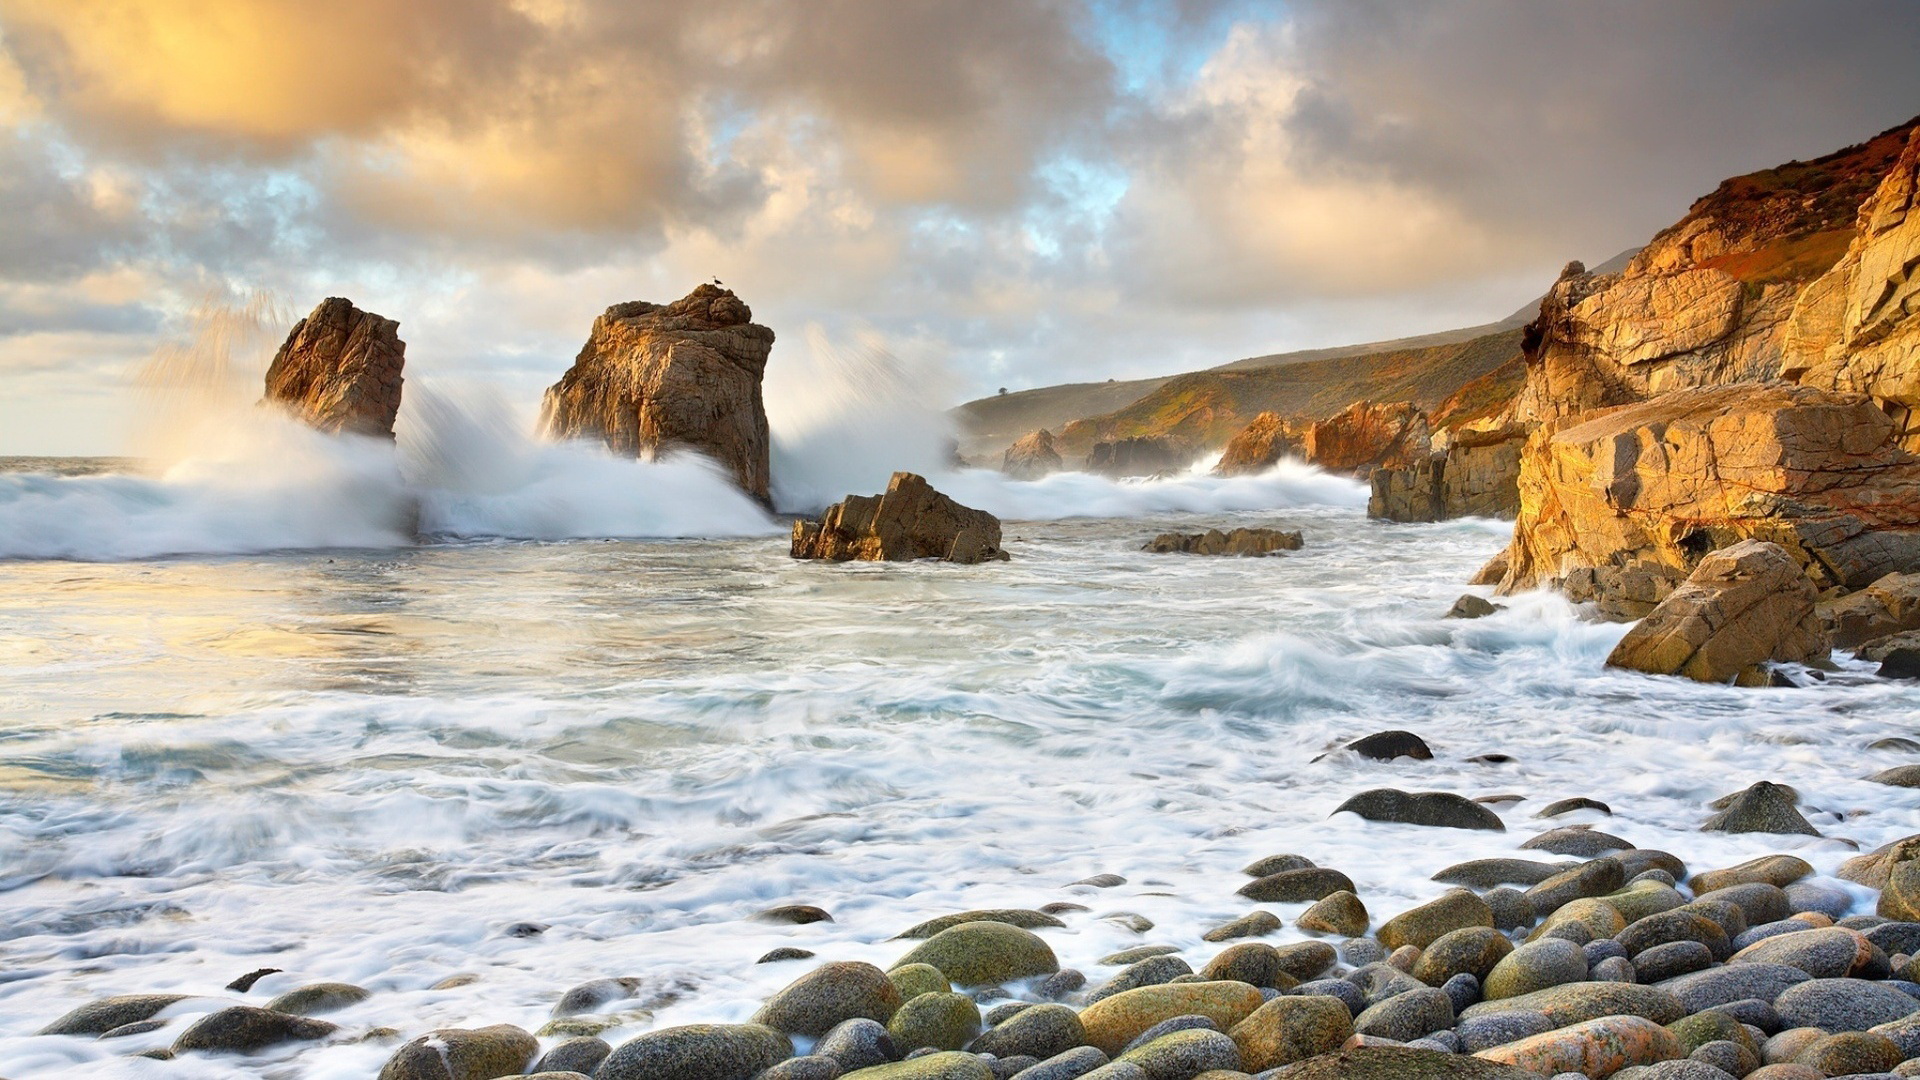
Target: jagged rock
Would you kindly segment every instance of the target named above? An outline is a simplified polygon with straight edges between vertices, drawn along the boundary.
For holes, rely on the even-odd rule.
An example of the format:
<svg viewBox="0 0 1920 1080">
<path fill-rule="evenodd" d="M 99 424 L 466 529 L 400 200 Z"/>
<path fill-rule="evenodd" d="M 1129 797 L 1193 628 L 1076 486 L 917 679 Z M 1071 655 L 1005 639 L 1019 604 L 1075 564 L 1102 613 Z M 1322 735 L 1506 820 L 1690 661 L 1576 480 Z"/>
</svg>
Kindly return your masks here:
<svg viewBox="0 0 1920 1080">
<path fill-rule="evenodd" d="M 1620 617 L 1643 616 L 1708 553 L 1746 538 L 1768 540 L 1784 548 L 1818 586 L 1860 587 L 1920 561 L 1920 460 L 1898 447 L 1892 422 L 1868 399 L 1775 382 L 1687 390 L 1599 414 L 1569 426 L 1536 435 L 1527 446 L 1520 483 L 1523 504 L 1498 590 L 1505 593 L 1556 584 L 1576 600 L 1599 600 L 1603 613 Z"/>
<path fill-rule="evenodd" d="M 1908 631 L 1872 640 L 1860 646 L 1856 651 L 1857 658 L 1879 663 L 1877 674 L 1885 678 L 1920 679 L 1920 631 Z"/>
<path fill-rule="evenodd" d="M 1628 633 L 1608 657 L 1607 665 L 1650 673 L 1680 675 L 1704 682 L 1724 683 L 1736 679 L 1755 685 L 1765 680 L 1758 667 L 1765 662 L 1803 662 L 1827 657 L 1829 649 L 1825 627 L 1814 611 L 1818 593 L 1792 557 L 1779 545 L 1747 539 L 1703 558 L 1689 578 Z"/>
<path fill-rule="evenodd" d="M 1000 521 L 990 513 L 965 507 L 933 489 L 924 478 L 912 473 L 896 472 L 884 494 L 873 496 L 851 496 L 829 508 L 820 521 L 795 520 L 790 554 L 797 559 L 900 561 L 929 558 L 967 564 L 1010 558 L 1001 548 Z"/>
<path fill-rule="evenodd" d="M 1180 553 L 1206 555 L 1264 556 L 1274 551 L 1297 550 L 1303 546 L 1303 535 L 1298 531 L 1242 527 L 1226 532 L 1212 528 L 1204 533 L 1162 533 L 1143 546 L 1142 550 L 1154 553 Z"/>
<path fill-rule="evenodd" d="M 1864 589 L 1823 602 L 1818 606 L 1822 616 L 1828 624 L 1834 647 L 1850 649 L 1873 640 L 1906 631 L 1920 630 L 1920 573 L 1892 573 L 1875 581 Z"/>
<path fill-rule="evenodd" d="M 405 344 L 397 335 L 398 322 L 362 311 L 345 298 L 334 297 L 323 300 L 308 317 L 295 324 L 269 366 L 265 380 L 265 401 L 278 404 L 318 430 L 393 438 L 395 421 L 401 402 Z"/>
<path fill-rule="evenodd" d="M 1472 516 L 1502 518 L 1515 518 L 1520 508 L 1518 477 L 1528 431 L 1522 426 L 1501 422 L 1465 426 L 1449 433 L 1446 450 L 1403 467 L 1375 469 L 1371 476 L 1372 488 L 1368 509 L 1368 517 L 1404 522 L 1432 522 Z"/>
<path fill-rule="evenodd" d="M 1150 476 L 1180 471 L 1187 467 L 1193 456 L 1192 448 L 1182 439 L 1166 435 L 1152 435 L 1103 440 L 1093 445 L 1086 462 L 1087 471 L 1117 477 Z"/>
<path fill-rule="evenodd" d="M 1046 429 L 1039 429 L 1025 436 L 1013 443 L 1003 454 L 1002 472 L 1016 480 L 1035 480 L 1063 469 L 1064 461 L 1057 449 L 1054 438 Z"/>
<path fill-rule="evenodd" d="M 751 322 L 751 309 L 731 291 L 703 283 L 682 299 L 666 305 L 637 301 L 613 305 L 597 318 L 571 369 L 544 395 L 542 426 L 551 438 L 600 440 L 615 453 L 637 457 L 679 447 L 710 456 L 728 469 L 742 490 L 765 502 L 769 495 L 770 435 L 762 398 L 762 380 L 774 338 L 773 330 Z"/>
<path fill-rule="evenodd" d="M 1797 810 L 1795 797 L 1791 789 L 1766 781 L 1759 781 L 1731 798 L 1726 807 L 1702 826 L 1703 831 L 1716 831 L 1732 833 L 1756 832 L 1786 834 L 1819 835 Z"/>
<path fill-rule="evenodd" d="M 1228 442 L 1214 471 L 1217 476 L 1230 476 L 1254 474 L 1266 471 L 1284 458 L 1302 456 L 1303 433 L 1276 413 L 1268 411 L 1260 414 Z"/>
<path fill-rule="evenodd" d="M 1505 609 L 1503 605 L 1496 604 L 1482 597 L 1472 594 L 1464 594 L 1456 600 L 1444 617 L 1450 619 L 1474 619 L 1486 617 Z"/>
<path fill-rule="evenodd" d="M 1301 446 L 1307 462 L 1333 473 L 1367 475 L 1377 468 L 1406 468 L 1428 459 L 1432 452 L 1431 435 L 1426 415 L 1409 402 L 1378 404 L 1360 400 L 1334 416 L 1313 423 L 1307 430 Z"/>
</svg>

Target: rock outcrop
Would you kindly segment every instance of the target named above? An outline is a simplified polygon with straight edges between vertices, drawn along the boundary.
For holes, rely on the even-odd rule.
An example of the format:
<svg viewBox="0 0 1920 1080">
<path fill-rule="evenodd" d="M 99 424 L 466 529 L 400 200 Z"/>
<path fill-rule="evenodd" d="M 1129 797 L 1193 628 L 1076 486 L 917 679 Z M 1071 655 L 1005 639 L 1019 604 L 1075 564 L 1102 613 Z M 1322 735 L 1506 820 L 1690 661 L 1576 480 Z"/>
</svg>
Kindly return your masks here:
<svg viewBox="0 0 1920 1080">
<path fill-rule="evenodd" d="M 552 438 L 599 440 L 617 454 L 639 456 L 686 448 L 710 456 L 728 469 L 741 489 L 765 503 L 770 493 L 770 435 L 762 397 L 762 380 L 774 338 L 773 330 L 751 322 L 751 309 L 731 291 L 703 283 L 681 300 L 665 305 L 639 301 L 613 305 L 597 318 L 571 369 L 544 396 L 542 428 Z"/>
<path fill-rule="evenodd" d="M 1330 472 L 1367 477 L 1375 468 L 1406 468 L 1426 461 L 1432 454 L 1431 435 L 1425 414 L 1409 402 L 1378 404 L 1360 400 L 1337 414 L 1309 425 L 1301 445 L 1306 461 Z"/>
<path fill-rule="evenodd" d="M 1461 427 L 1445 434 L 1446 449 L 1404 468 L 1378 468 L 1371 474 L 1372 490 L 1368 511 L 1370 517 L 1405 522 L 1431 522 L 1466 517 L 1515 518 L 1519 509 L 1518 478 L 1520 461 L 1527 437 L 1526 428 L 1497 419 Z"/>
<path fill-rule="evenodd" d="M 1865 397 L 1773 382 L 1693 389 L 1602 412 L 1563 427 L 1537 431 L 1526 447 L 1518 483 L 1522 504 L 1513 542 L 1502 557 L 1501 593 L 1541 586 L 1558 586 L 1576 600 L 1597 600 L 1607 615 L 1631 618 L 1644 616 L 1708 553 L 1750 537 L 1780 544 L 1817 586 L 1861 588 L 1892 572 L 1920 566 L 1920 460 L 1898 446 L 1898 430 L 1885 414 Z"/>
<path fill-rule="evenodd" d="M 392 439 L 401 401 L 405 345 L 397 335 L 398 322 L 361 310 L 342 297 L 324 299 L 309 316 L 296 323 L 273 359 L 265 378 L 265 401 L 279 405 L 317 429 Z"/>
<path fill-rule="evenodd" d="M 1194 452 L 1185 441 L 1174 436 L 1154 435 L 1123 438 L 1096 442 L 1088 456 L 1086 466 L 1087 471 L 1115 477 L 1151 476 L 1180 471 L 1189 466 Z"/>
<path fill-rule="evenodd" d="M 1064 469 L 1064 461 L 1057 449 L 1053 436 L 1045 429 L 1039 429 L 1016 441 L 1003 453 L 1002 472 L 1016 480 L 1034 480 Z"/>
<path fill-rule="evenodd" d="M 991 514 L 963 506 L 933 489 L 925 479 L 913 473 L 897 472 L 892 476 L 886 493 L 874 496 L 851 496 L 828 508 L 820 521 L 798 520 L 794 523 L 791 552 L 795 559 L 903 561 L 927 558 L 970 564 L 1010 558 L 1001 548 L 1001 522 Z"/>
<path fill-rule="evenodd" d="M 1834 646 L 1849 649 L 1886 636 L 1920 629 L 1920 573 L 1893 573 L 1875 581 L 1864 589 L 1821 602 L 1819 610 L 1830 631 Z"/>
<path fill-rule="evenodd" d="M 1216 476 L 1231 476 L 1255 474 L 1268 470 L 1285 457 L 1298 457 L 1302 455 L 1303 433 L 1276 413 L 1270 411 L 1260 413 L 1228 442 L 1214 471 Z"/>
<path fill-rule="evenodd" d="M 1154 553 L 1179 553 L 1209 555 L 1263 556 L 1276 551 L 1298 550 L 1304 545 L 1301 532 L 1262 528 L 1242 528 L 1225 532 L 1214 528 L 1202 533 L 1162 533 L 1143 546 L 1142 550 Z"/>
<path fill-rule="evenodd" d="M 1608 666 L 1658 674 L 1683 676 L 1704 682 L 1764 685 L 1767 677 L 1760 665 L 1770 662 L 1803 662 L 1825 658 L 1830 651 L 1826 627 L 1814 610 L 1819 595 L 1798 561 L 1779 545 L 1758 540 L 1744 540 L 1703 557 L 1688 578 L 1627 633 L 1608 658 Z"/>
</svg>

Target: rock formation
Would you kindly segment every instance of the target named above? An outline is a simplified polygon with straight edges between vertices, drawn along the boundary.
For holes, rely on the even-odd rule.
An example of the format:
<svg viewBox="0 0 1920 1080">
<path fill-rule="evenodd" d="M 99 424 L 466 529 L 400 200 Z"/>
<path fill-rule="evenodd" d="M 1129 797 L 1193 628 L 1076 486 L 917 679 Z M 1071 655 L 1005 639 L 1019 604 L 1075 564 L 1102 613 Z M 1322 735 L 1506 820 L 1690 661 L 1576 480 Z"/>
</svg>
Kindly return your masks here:
<svg viewBox="0 0 1920 1080">
<path fill-rule="evenodd" d="M 1267 411 L 1259 414 L 1228 442 L 1214 471 L 1216 476 L 1231 476 L 1255 474 L 1268 470 L 1285 457 L 1299 457 L 1302 453 L 1302 433 L 1275 412 Z"/>
<path fill-rule="evenodd" d="M 828 508 L 820 521 L 795 520 L 790 554 L 796 559 L 900 561 L 928 558 L 969 564 L 1010 558 L 1002 548 L 1000 520 L 988 513 L 960 505 L 934 489 L 919 474 L 895 472 L 885 493 L 874 496 L 851 496 Z"/>
<path fill-rule="evenodd" d="M 1004 453 L 1001 472 L 1015 479 L 1034 480 L 1064 469 L 1064 462 L 1056 447 L 1053 436 L 1045 429 L 1039 429 L 1013 443 Z"/>
<path fill-rule="evenodd" d="M 1518 477 L 1520 460 L 1527 436 L 1526 428 L 1497 419 L 1474 423 L 1445 434 L 1446 449 L 1403 468 L 1378 468 L 1371 474 L 1372 490 L 1368 510 L 1369 517 L 1405 522 L 1432 522 L 1472 516 L 1513 519 L 1519 511 Z"/>
<path fill-rule="evenodd" d="M 682 299 L 666 306 L 640 301 L 612 305 L 598 318 L 571 369 L 544 395 L 542 428 L 552 438 L 601 440 L 614 453 L 639 457 L 681 447 L 711 456 L 728 469 L 741 489 L 765 502 L 769 494 L 770 435 L 762 398 L 762 380 L 774 338 L 773 330 L 752 322 L 750 308 L 729 290 L 703 283 Z"/>
<path fill-rule="evenodd" d="M 1425 415 L 1409 402 L 1378 404 L 1360 400 L 1334 416 L 1315 422 L 1307 429 L 1302 446 L 1306 461 L 1330 472 L 1366 476 L 1377 468 L 1405 468 L 1426 461 L 1431 453 L 1431 436 Z"/>
<path fill-rule="evenodd" d="M 1297 550 L 1303 546 L 1303 535 L 1297 531 L 1242 527 L 1226 532 L 1214 528 L 1202 533 L 1167 533 L 1158 535 L 1141 549 L 1153 553 L 1181 553 L 1207 555 L 1236 555 L 1260 557 L 1276 551 Z"/>
<path fill-rule="evenodd" d="M 1757 540 L 1745 540 L 1703 557 L 1688 578 L 1630 631 L 1609 656 L 1607 665 L 1656 674 L 1680 675 L 1704 682 L 1764 685 L 1767 678 L 1760 665 L 1769 662 L 1803 662 L 1825 658 L 1830 650 L 1826 629 L 1815 611 L 1817 591 L 1797 560 L 1781 546 Z"/>
<path fill-rule="evenodd" d="M 1581 422 L 1537 432 L 1526 447 L 1519 480 L 1522 507 L 1499 587 L 1503 594 L 1544 585 L 1558 586 L 1576 600 L 1600 600 L 1603 613 L 1624 618 L 1644 615 L 1708 553 L 1750 537 L 1778 543 L 1819 586 L 1863 587 L 1891 572 L 1920 565 L 1920 461 L 1899 447 L 1895 426 L 1869 399 L 1775 382 L 1692 389 L 1597 413 Z"/>
<path fill-rule="evenodd" d="M 265 379 L 265 400 L 281 406 L 314 427 L 326 432 L 344 432 L 392 439 L 402 392 L 405 343 L 397 336 L 398 322 L 361 310 L 342 297 L 325 298 L 310 315 L 296 324 L 270 364 Z"/>
<path fill-rule="evenodd" d="M 1086 470 L 1114 477 L 1152 476 L 1183 470 L 1191 463 L 1193 449 L 1182 440 L 1172 436 L 1157 435 L 1130 437 L 1096 442 L 1087 459 Z"/>
<path fill-rule="evenodd" d="M 1848 649 L 1889 635 L 1920 629 L 1920 573 L 1892 573 L 1875 581 L 1863 590 L 1821 602 L 1820 612 L 1829 629 L 1835 646 Z"/>
</svg>

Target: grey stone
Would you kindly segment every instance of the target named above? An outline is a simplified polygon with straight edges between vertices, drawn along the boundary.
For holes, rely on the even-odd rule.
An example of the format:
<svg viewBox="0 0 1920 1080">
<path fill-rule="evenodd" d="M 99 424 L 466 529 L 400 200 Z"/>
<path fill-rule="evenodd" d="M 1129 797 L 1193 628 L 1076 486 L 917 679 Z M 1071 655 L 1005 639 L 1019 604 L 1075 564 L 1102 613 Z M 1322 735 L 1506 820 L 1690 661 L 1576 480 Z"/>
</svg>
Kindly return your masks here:
<svg viewBox="0 0 1920 1080">
<path fill-rule="evenodd" d="M 1566 863 L 1552 863 L 1513 858 L 1489 858 L 1457 863 L 1443 869 L 1432 876 L 1433 881 L 1479 889 L 1484 889 L 1506 884 L 1535 885 L 1574 867 Z"/>
<path fill-rule="evenodd" d="M 343 1009 L 371 997 L 371 993 L 363 988 L 346 983 L 328 982 L 304 986 L 275 997 L 264 1007 L 272 1011 L 303 1016 L 319 1015 Z"/>
<path fill-rule="evenodd" d="M 603 1040 L 590 1036 L 569 1039 L 558 1044 L 543 1054 L 532 1068 L 530 1072 L 575 1072 L 591 1075 L 601 1062 L 611 1053 L 612 1047 Z"/>
<path fill-rule="evenodd" d="M 1081 1046 L 1046 1059 L 1015 1074 L 1013 1080 L 1076 1080 L 1109 1063 L 1107 1055 L 1096 1047 Z"/>
<path fill-rule="evenodd" d="M 595 1072 L 595 1080 L 652 1080 L 670 1075 L 678 1080 L 747 1080 L 793 1055 L 791 1040 L 783 1033 L 759 1024 L 692 1025 L 649 1031 L 617 1047 Z"/>
<path fill-rule="evenodd" d="M 1705 944 L 1695 941 L 1676 941 L 1648 948 L 1633 959 L 1634 968 L 1641 981 L 1652 984 L 1710 968 L 1714 962 L 1712 952 Z"/>
<path fill-rule="evenodd" d="M 1239 1070 L 1241 1058 L 1234 1040 L 1222 1032 L 1200 1029 L 1192 1029 L 1169 1034 L 1124 1053 L 1118 1060 L 1140 1066 L 1151 1080 L 1187 1080 L 1207 1070 Z"/>
<path fill-rule="evenodd" d="M 1515 1010 L 1461 1019 L 1455 1031 L 1463 1050 L 1469 1054 L 1556 1029 L 1558 1025 L 1545 1014 L 1533 1011 Z"/>
<path fill-rule="evenodd" d="M 1357 1014 L 1367 1007 L 1366 993 L 1358 986 L 1344 978 L 1330 978 L 1306 982 L 1284 993 L 1291 995 L 1315 995 L 1336 997 L 1344 1002 L 1352 1014 Z"/>
<path fill-rule="evenodd" d="M 1463 972 L 1453 976 L 1446 981 L 1441 988 L 1452 1004 L 1456 1014 L 1476 1003 L 1481 999 L 1482 989 L 1479 979 L 1469 972 Z"/>
<path fill-rule="evenodd" d="M 1045 1004 L 1035 1006 L 982 1033 L 967 1049 L 977 1053 L 990 1053 L 1000 1057 L 1027 1055 L 1046 1061 L 1084 1042 L 1084 1029 L 1076 1010 L 1064 1005 Z"/>
<path fill-rule="evenodd" d="M 475 1029 L 439 1029 L 413 1039 L 394 1053 L 379 1072 L 379 1080 L 473 1080 L 519 1074 L 538 1051 L 538 1040 L 520 1028 L 505 1024 Z M 743 1080 L 733 1076 L 688 1075 L 688 1080 Z M 597 1074 L 605 1080 L 634 1080 L 629 1076 L 603 1071 Z"/>
<path fill-rule="evenodd" d="M 831 962 L 806 973 L 768 999 L 752 1018 L 752 1023 L 782 1031 L 814 1037 L 822 1036 L 845 1020 L 862 1017 L 886 1023 L 902 1005 L 901 992 L 887 974 L 874 965 L 861 962 Z"/>
<path fill-rule="evenodd" d="M 163 994 L 137 994 L 116 996 L 98 1000 L 76 1008 L 39 1031 L 40 1035 L 98 1035 L 127 1024 L 146 1020 L 174 1004 L 187 999 L 187 995 Z"/>
<path fill-rule="evenodd" d="M 1591 859 L 1609 855 L 1613 852 L 1632 849 L 1634 845 L 1622 838 L 1593 829 L 1571 826 L 1551 830 L 1530 839 L 1521 845 L 1521 850 L 1535 850 L 1584 859 Z"/>
<path fill-rule="evenodd" d="M 1817 1027 L 1831 1033 L 1864 1031 L 1909 1016 L 1920 1007 L 1914 998 L 1898 990 L 1865 980 L 1840 978 L 1814 978 L 1787 988 L 1774 999 L 1774 1007 L 1784 1024 L 1790 1027 Z"/>
<path fill-rule="evenodd" d="M 1853 907 L 1853 898 L 1842 889 L 1810 881 L 1800 881 L 1784 887 L 1789 910 L 1794 913 L 1817 912 L 1835 919 L 1843 918 Z"/>
<path fill-rule="evenodd" d="M 1505 827 L 1498 816 L 1483 806 L 1456 794 L 1445 792 L 1427 792 L 1411 793 L 1389 788 L 1381 788 L 1360 793 L 1346 800 L 1333 813 L 1352 812 L 1367 820 L 1426 826 L 1495 831 L 1505 831 Z"/>
<path fill-rule="evenodd" d="M 1658 983 L 1659 988 L 1674 996 L 1691 1013 L 1746 999 L 1773 1001 L 1789 988 L 1810 980 L 1805 972 L 1784 965 L 1750 963 L 1713 968 Z"/>
<path fill-rule="evenodd" d="M 1166 984 L 1178 976 L 1194 974 L 1193 969 L 1185 960 L 1173 955 L 1162 955 L 1148 958 L 1129 965 L 1089 994 L 1086 1003 L 1091 1004 L 1125 991 L 1144 986 Z"/>
<path fill-rule="evenodd" d="M 837 1080 L 844 1071 L 835 1059 L 821 1055 L 815 1054 L 790 1058 L 775 1065 L 760 1074 L 754 1080 Z"/>
<path fill-rule="evenodd" d="M 1367 1008 L 1354 1019 L 1354 1031 L 1359 1034 L 1377 1036 L 1405 1042 L 1451 1026 L 1455 1020 L 1452 1001 L 1442 989 L 1423 987 L 1400 993 Z"/>
<path fill-rule="evenodd" d="M 1723 901 L 1739 907 L 1749 927 L 1783 919 L 1792 914 L 1786 893 L 1779 887 L 1764 883 L 1745 883 L 1725 887 L 1696 895 L 1696 902 Z"/>
<path fill-rule="evenodd" d="M 1726 808 L 1713 816 L 1702 826 L 1702 830 L 1735 833 L 1759 832 L 1781 834 L 1820 835 L 1796 809 L 1797 798 L 1791 788 L 1765 781 L 1759 781 L 1731 798 Z"/>
<path fill-rule="evenodd" d="M 203 1017 L 181 1033 L 171 1048 L 176 1055 L 192 1051 L 250 1053 L 286 1042 L 319 1040 L 339 1029 L 330 1022 L 289 1015 L 251 1006 L 231 1006 Z M 519 1065 L 524 1068 L 524 1057 Z"/>
<path fill-rule="evenodd" d="M 901 1056 L 884 1024 L 868 1018 L 855 1018 L 839 1023 L 814 1045 L 813 1054 L 832 1057 L 848 1072 L 898 1060 Z"/>
</svg>

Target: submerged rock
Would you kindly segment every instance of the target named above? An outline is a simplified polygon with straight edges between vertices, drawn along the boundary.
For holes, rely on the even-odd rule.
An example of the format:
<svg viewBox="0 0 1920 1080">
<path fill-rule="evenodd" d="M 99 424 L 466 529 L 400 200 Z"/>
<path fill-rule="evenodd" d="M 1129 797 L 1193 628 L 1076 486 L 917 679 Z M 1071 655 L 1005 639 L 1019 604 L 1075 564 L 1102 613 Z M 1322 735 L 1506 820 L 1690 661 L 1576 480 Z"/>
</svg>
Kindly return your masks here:
<svg viewBox="0 0 1920 1080">
<path fill-rule="evenodd" d="M 876 496 L 851 496 L 829 508 L 820 521 L 795 520 L 790 551 L 794 559 L 904 561 L 927 558 L 966 564 L 1009 559 L 1001 544 L 1000 521 L 990 513 L 965 507 L 933 489 L 924 478 L 912 473 L 894 472 L 886 492 Z"/>
<path fill-rule="evenodd" d="M 75 1008 L 39 1031 L 39 1035 L 98 1035 L 118 1027 L 150 1019 L 163 1010 L 177 1003 L 188 999 L 188 995 L 168 994 L 134 994 L 104 998 Z"/>
<path fill-rule="evenodd" d="M 750 308 L 729 290 L 703 283 L 682 299 L 666 305 L 637 301 L 613 305 L 597 318 L 574 364 L 544 396 L 542 426 L 551 438 L 600 440 L 617 455 L 640 456 L 680 447 L 705 454 L 726 467 L 742 490 L 764 502 L 770 497 L 770 435 L 762 397 L 762 379 L 774 340 L 773 330 L 753 322 Z"/>
<path fill-rule="evenodd" d="M 937 968 L 955 984 L 963 986 L 994 985 L 1017 979 L 1056 972 L 1060 968 L 1052 949 L 1040 938 L 1026 930 L 1001 922 L 980 921 L 960 924 L 941 931 L 914 948 L 895 967 L 923 962 Z"/>
<path fill-rule="evenodd" d="M 320 1040 L 339 1029 L 329 1022 L 290 1015 L 252 1006 L 230 1006 L 202 1018 L 183 1031 L 172 1046 L 175 1054 L 198 1051 L 249 1053 L 285 1042 Z M 523 1058 L 518 1065 L 523 1068 L 527 1058 Z"/>
<path fill-rule="evenodd" d="M 1797 810 L 1795 797 L 1790 788 L 1760 780 L 1737 795 L 1726 808 L 1708 820 L 1702 827 L 1703 831 L 1738 833 L 1758 832 L 1786 834 L 1820 835 Z"/>
<path fill-rule="evenodd" d="M 380 1071 L 378 1080 L 483 1080 L 521 1074 L 539 1051 L 538 1041 L 524 1030 L 510 1025 L 498 1025 L 477 1029 L 440 1029 L 418 1037 L 399 1048 Z M 595 1074 L 613 1080 L 625 1080 L 633 1074 L 607 1071 Z M 716 1076 L 712 1080 L 733 1080 Z"/>
<path fill-rule="evenodd" d="M 1275 551 L 1298 550 L 1303 546 L 1303 535 L 1297 531 L 1240 527 L 1227 532 L 1212 528 L 1203 533 L 1162 533 L 1143 546 L 1142 550 L 1154 553 L 1179 553 L 1209 555 L 1263 556 Z"/>
<path fill-rule="evenodd" d="M 323 300 L 307 317 L 296 324 L 276 354 L 265 376 L 265 401 L 280 406 L 316 429 L 392 439 L 402 392 L 405 343 L 397 337 L 398 322 L 360 310 L 344 298 L 334 297 Z"/>
<path fill-rule="evenodd" d="M 1818 594 L 1797 563 L 1780 545 L 1747 539 L 1704 557 L 1683 585 L 1659 603 L 1649 615 L 1629 631 L 1608 657 L 1607 665 L 1655 674 L 1681 675 L 1701 682 L 1723 683 L 1737 679 L 1757 686 L 1764 679 L 1759 665 L 1769 662 L 1802 662 L 1825 658 L 1829 650 L 1826 630 L 1814 609 Z"/>
<path fill-rule="evenodd" d="M 1505 825 L 1493 811 L 1459 795 L 1446 792 L 1425 792 L 1413 793 L 1384 788 L 1363 792 L 1346 800 L 1334 813 L 1352 812 L 1367 820 L 1428 826 L 1495 831 L 1505 831 Z"/>
<path fill-rule="evenodd" d="M 837 962 L 825 964 L 799 977 L 772 997 L 754 1015 L 751 1022 L 780 1031 L 815 1037 L 822 1036 L 846 1020 L 864 1018 L 887 1023 L 902 1005 L 902 994 L 887 974 L 874 965 L 861 962 Z"/>
</svg>

